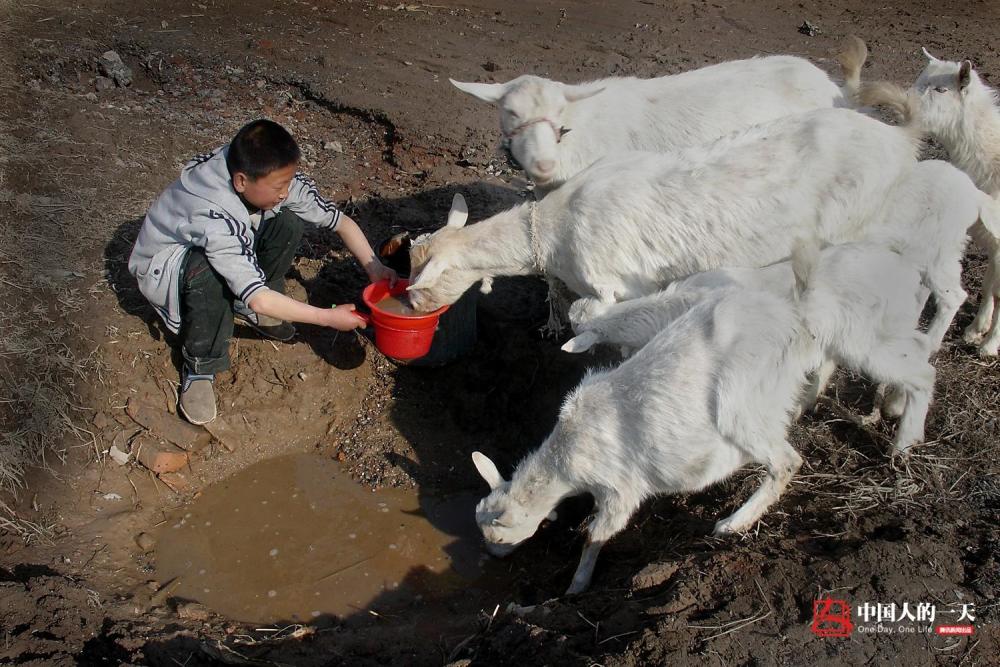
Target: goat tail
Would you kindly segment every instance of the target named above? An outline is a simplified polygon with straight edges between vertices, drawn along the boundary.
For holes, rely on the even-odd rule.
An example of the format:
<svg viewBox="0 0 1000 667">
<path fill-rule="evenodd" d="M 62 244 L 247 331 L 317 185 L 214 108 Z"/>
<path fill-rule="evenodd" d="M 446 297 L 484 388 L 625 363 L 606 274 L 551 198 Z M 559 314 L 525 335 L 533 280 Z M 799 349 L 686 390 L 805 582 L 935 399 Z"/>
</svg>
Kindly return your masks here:
<svg viewBox="0 0 1000 667">
<path fill-rule="evenodd" d="M 811 238 L 800 238 L 795 241 L 791 253 L 791 263 L 795 282 L 794 291 L 795 300 L 799 301 L 810 286 L 813 273 L 819 261 L 820 245 L 818 238 Z"/>
<path fill-rule="evenodd" d="M 919 99 L 914 91 L 905 89 L 898 85 L 887 81 L 863 82 L 859 88 L 858 101 L 860 106 L 883 106 L 890 109 L 901 117 L 902 126 L 915 141 L 919 141 L 923 139 L 926 132 L 921 121 Z"/>
<path fill-rule="evenodd" d="M 868 56 L 868 50 L 865 42 L 856 36 L 850 34 L 845 41 L 842 51 L 838 54 L 837 59 L 841 67 L 844 83 L 842 87 L 842 91 L 845 98 L 853 107 L 858 105 L 861 86 L 861 71 Z"/>
</svg>

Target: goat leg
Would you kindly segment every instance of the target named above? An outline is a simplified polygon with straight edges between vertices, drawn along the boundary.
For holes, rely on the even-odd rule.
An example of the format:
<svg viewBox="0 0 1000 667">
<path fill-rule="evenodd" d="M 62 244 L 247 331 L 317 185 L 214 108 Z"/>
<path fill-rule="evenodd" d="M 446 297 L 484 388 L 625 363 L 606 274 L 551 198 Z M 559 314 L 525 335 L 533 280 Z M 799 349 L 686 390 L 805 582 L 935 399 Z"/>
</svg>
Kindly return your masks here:
<svg viewBox="0 0 1000 667">
<path fill-rule="evenodd" d="M 571 584 L 566 593 L 568 595 L 580 593 L 587 589 L 589 586 L 599 553 L 607 541 L 588 540 L 583 549 L 580 561 L 572 580 Z"/>
</svg>

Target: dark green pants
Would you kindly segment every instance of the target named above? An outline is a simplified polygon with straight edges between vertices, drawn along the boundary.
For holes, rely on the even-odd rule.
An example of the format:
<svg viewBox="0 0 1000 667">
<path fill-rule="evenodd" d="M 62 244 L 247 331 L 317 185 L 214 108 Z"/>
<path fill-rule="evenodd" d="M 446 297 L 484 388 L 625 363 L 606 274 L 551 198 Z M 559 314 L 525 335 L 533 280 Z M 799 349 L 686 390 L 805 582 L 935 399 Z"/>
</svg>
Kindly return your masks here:
<svg viewBox="0 0 1000 667">
<path fill-rule="evenodd" d="M 186 371 L 195 374 L 213 374 L 230 368 L 229 345 L 234 327 L 232 306 L 235 298 L 224 279 L 210 264 L 202 248 L 191 248 L 184 261 L 181 294 L 181 311 L 182 321 L 180 336 Z M 304 223 L 296 214 L 285 211 L 275 217 L 262 223 L 255 236 L 254 249 L 259 266 L 265 275 L 268 288 L 284 294 L 284 276 L 290 267 L 304 231 Z"/>
</svg>

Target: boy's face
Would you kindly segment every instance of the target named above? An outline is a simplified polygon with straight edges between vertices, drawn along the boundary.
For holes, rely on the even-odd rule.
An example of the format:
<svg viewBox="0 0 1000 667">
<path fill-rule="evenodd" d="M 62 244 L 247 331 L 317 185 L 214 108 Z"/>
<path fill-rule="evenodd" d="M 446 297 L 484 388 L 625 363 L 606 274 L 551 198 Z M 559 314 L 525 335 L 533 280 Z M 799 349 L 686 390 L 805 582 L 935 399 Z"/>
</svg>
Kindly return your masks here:
<svg viewBox="0 0 1000 667">
<path fill-rule="evenodd" d="M 256 179 L 252 179 L 243 172 L 236 172 L 233 176 L 233 187 L 251 205 L 266 211 L 274 208 L 286 198 L 291 181 L 299 166 L 295 163 L 273 171 Z"/>
</svg>

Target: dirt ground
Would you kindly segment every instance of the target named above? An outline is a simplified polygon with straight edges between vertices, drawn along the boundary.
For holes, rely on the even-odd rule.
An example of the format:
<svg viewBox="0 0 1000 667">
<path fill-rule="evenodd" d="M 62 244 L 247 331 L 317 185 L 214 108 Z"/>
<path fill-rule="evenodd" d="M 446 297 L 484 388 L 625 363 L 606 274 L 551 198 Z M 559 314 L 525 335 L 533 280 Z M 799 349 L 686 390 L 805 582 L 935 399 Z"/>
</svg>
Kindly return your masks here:
<svg viewBox="0 0 1000 667">
<path fill-rule="evenodd" d="M 1000 365 L 977 359 L 958 334 L 974 313 L 974 300 L 963 308 L 936 363 L 939 378 L 924 445 L 903 469 L 886 458 L 891 425 L 860 427 L 844 416 L 869 409 L 872 390 L 852 377 L 839 376 L 830 403 L 793 427 L 792 441 L 806 459 L 802 472 L 756 533 L 741 539 L 711 539 L 712 523 L 747 497 L 758 478 L 754 470 L 702 494 L 650 501 L 602 553 L 590 592 L 562 598 L 581 546 L 587 500 L 575 501 L 507 562 L 509 582 L 499 593 L 458 592 L 435 608 L 328 618 L 269 631 L 178 603 L 155 577 L 155 558 L 134 541 L 207 487 L 259 461 L 286 453 L 313 452 L 339 459 L 362 485 L 418 488 L 421 497 L 485 492 L 468 454 L 482 449 L 507 471 L 551 429 L 562 397 L 599 358 L 567 355 L 537 332 L 546 314 L 539 280 L 499 280 L 493 295 L 479 297 L 478 343 L 462 362 L 438 368 L 397 367 L 359 336 L 302 327 L 294 343 L 276 346 L 243 330 L 233 343 L 234 368 L 217 379 L 220 412 L 239 444 L 233 453 L 213 442 L 177 477 L 162 481 L 141 467 L 116 465 L 107 453 L 157 439 L 125 413 L 129 403 L 171 421 L 178 374 L 170 343 L 124 267 L 145 208 L 192 155 L 220 145 L 251 118 L 270 116 L 289 127 L 303 147 L 306 170 L 376 241 L 397 230 L 440 226 L 454 191 L 466 194 L 474 221 L 530 195 L 498 155 L 494 111 L 451 88 L 446 79 L 504 81 L 526 71 L 572 82 L 611 75 L 654 76 L 728 59 L 773 53 L 801 54 L 834 73 L 832 55 L 848 33 L 864 38 L 872 52 L 864 76 L 909 83 L 921 68 L 920 45 L 946 58 L 971 58 L 985 78 L 1000 72 L 1000 6 L 990 2 L 735 2 L 509 3 L 496 0 L 403 4 L 360 1 L 194 2 L 49 1 L 26 4 L 0 0 L 0 202 L 0 420 L 6 457 L 0 459 L 0 663 L 197 665 L 472 664 L 999 664 Z M 942 619 L 962 604 L 975 604 L 974 636 L 854 634 L 850 639 L 821 638 L 810 632 L 813 600 L 826 594 L 852 603 L 935 603 Z M 310 233 L 289 276 L 292 295 L 318 305 L 356 301 L 365 278 L 333 234 Z M 133 71 L 132 85 L 98 90 L 96 59 L 112 48 Z M 969 256 L 966 287 L 974 294 L 982 275 L 982 256 Z M 806 20 L 819 32 L 799 31 Z"/>
</svg>

